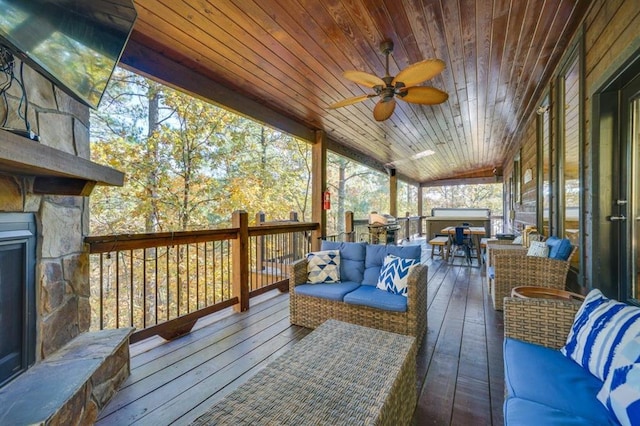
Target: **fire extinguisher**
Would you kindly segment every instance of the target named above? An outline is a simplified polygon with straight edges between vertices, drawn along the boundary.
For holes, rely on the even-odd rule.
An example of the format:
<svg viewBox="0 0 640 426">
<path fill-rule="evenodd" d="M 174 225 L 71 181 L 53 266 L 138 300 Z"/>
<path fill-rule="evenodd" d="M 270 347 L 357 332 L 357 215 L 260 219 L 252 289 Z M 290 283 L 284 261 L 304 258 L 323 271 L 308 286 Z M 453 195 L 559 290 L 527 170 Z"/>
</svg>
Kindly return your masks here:
<svg viewBox="0 0 640 426">
<path fill-rule="evenodd" d="M 330 193 L 329 191 L 325 191 L 324 193 L 323 191 L 323 210 L 330 210 L 331 206 L 330 205 Z"/>
</svg>

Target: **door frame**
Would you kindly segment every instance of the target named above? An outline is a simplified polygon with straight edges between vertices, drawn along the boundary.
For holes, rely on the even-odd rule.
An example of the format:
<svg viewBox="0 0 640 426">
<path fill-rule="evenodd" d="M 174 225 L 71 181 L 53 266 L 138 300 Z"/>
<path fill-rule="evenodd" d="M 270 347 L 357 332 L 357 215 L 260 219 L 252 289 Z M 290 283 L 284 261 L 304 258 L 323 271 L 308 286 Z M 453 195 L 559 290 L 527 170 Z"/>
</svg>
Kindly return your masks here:
<svg viewBox="0 0 640 426">
<path fill-rule="evenodd" d="M 627 213 L 628 208 L 619 209 L 616 203 L 617 199 L 627 199 L 629 186 L 626 173 L 629 160 L 628 156 L 630 151 L 621 152 L 621 147 L 630 148 L 630 144 L 623 139 L 628 137 L 626 112 L 629 108 L 623 104 L 623 91 L 634 80 L 640 76 L 640 52 L 636 52 L 632 60 L 627 61 L 605 84 L 592 95 L 592 133 L 590 153 L 592 166 L 590 179 L 592 184 L 591 205 L 591 233 L 592 237 L 591 252 L 592 261 L 588 263 L 591 287 L 599 288 L 606 296 L 628 302 L 626 280 L 629 258 L 629 222 L 611 222 L 608 218 L 621 212 Z"/>
</svg>

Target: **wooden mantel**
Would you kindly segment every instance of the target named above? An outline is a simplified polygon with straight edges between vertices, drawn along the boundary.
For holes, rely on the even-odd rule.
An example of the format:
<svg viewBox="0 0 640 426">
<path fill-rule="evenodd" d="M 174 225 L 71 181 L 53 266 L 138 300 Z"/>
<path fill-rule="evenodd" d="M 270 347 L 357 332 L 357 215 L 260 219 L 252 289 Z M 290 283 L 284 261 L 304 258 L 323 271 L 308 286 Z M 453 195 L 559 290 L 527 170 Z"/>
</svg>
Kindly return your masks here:
<svg viewBox="0 0 640 426">
<path fill-rule="evenodd" d="M 25 137 L 19 136 L 7 131 L 0 130 L 0 173 L 29 176 L 34 176 L 33 192 L 37 194 L 48 194 L 88 196 L 96 185 L 124 186 L 124 173 L 116 170 L 50 147 Z"/>
</svg>

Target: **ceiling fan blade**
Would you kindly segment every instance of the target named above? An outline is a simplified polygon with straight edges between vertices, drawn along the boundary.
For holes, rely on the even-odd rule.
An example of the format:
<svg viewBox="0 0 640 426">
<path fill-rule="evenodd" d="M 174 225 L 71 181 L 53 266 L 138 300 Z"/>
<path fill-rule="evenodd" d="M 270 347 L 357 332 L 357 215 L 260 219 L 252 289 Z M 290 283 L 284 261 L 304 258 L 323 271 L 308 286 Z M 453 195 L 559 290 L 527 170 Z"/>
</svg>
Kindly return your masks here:
<svg viewBox="0 0 640 426">
<path fill-rule="evenodd" d="M 375 120 L 379 121 L 383 121 L 389 118 L 392 114 L 395 108 L 396 104 L 395 99 L 391 98 L 393 99 L 387 100 L 389 101 L 380 100 L 374 108 L 373 113 Z"/>
<path fill-rule="evenodd" d="M 345 78 L 354 82 L 370 88 L 372 88 L 379 85 L 384 87 L 385 85 L 384 81 L 379 77 L 375 76 L 375 75 L 360 71 L 346 71 L 342 74 Z"/>
<path fill-rule="evenodd" d="M 445 69 L 445 63 L 439 59 L 428 59 L 411 65 L 398 73 L 392 81 L 392 85 L 394 85 L 398 82 L 403 82 L 405 87 L 411 87 L 421 83 L 434 77 L 440 73 Z"/>
<path fill-rule="evenodd" d="M 348 98 L 338 102 L 334 103 L 329 106 L 329 109 L 334 109 L 354 104 L 365 100 L 371 97 L 378 96 L 374 94 L 369 94 L 367 95 L 363 95 L 355 97 Z"/>
<path fill-rule="evenodd" d="M 399 98 L 407 102 L 411 103 L 429 105 L 439 104 L 445 102 L 448 98 L 448 93 L 432 87 L 416 86 L 415 87 L 411 87 L 398 93 Z"/>
</svg>

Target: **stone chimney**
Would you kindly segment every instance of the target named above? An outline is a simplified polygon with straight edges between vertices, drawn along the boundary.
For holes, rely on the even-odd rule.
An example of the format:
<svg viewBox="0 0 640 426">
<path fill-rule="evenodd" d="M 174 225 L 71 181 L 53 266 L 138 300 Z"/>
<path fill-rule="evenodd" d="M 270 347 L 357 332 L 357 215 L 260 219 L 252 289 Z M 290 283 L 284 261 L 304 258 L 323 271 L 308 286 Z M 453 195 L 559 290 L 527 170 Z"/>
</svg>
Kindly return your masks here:
<svg viewBox="0 0 640 426">
<path fill-rule="evenodd" d="M 36 215 L 38 238 L 36 253 L 36 361 L 43 360 L 80 333 L 89 330 L 90 320 L 88 256 L 83 247 L 83 239 L 89 232 L 88 198 L 76 196 L 37 195 L 32 192 L 33 178 L 19 175 L 0 169 L 0 212 L 30 212 Z M 28 66 L 24 65 L 23 74 L 28 103 L 27 116 L 33 131 L 40 136 L 40 143 L 75 156 L 88 159 L 90 154 L 89 135 L 89 108 L 69 96 Z M 25 123 L 18 115 L 22 93 L 19 85 L 14 83 L 7 94 L 8 106 L 0 101 L 0 117 L 9 116 L 5 127 L 25 130 Z M 0 129 L 0 138 L 5 137 L 6 131 Z M 16 76 L 21 64 L 16 61 Z"/>
</svg>

